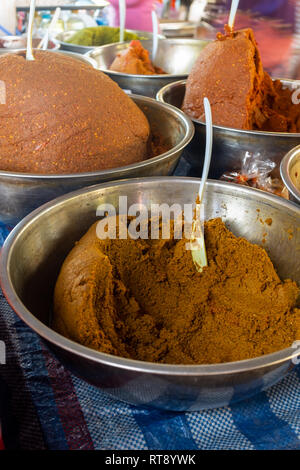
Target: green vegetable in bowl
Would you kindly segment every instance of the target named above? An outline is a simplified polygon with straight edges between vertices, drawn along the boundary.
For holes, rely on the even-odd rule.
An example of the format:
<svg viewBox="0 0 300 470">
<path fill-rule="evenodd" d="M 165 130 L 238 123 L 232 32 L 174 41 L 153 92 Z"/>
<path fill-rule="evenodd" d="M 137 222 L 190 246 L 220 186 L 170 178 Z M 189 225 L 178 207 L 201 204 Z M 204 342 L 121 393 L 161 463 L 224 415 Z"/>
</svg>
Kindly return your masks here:
<svg viewBox="0 0 300 470">
<path fill-rule="evenodd" d="M 66 42 L 73 44 L 84 46 L 99 46 L 112 43 L 119 42 L 120 29 L 118 27 L 102 26 L 97 27 L 93 27 L 85 28 L 75 33 L 69 38 Z M 135 39 L 146 39 L 139 36 L 137 34 L 129 32 L 125 30 L 124 35 L 124 40 L 129 41 Z"/>
</svg>

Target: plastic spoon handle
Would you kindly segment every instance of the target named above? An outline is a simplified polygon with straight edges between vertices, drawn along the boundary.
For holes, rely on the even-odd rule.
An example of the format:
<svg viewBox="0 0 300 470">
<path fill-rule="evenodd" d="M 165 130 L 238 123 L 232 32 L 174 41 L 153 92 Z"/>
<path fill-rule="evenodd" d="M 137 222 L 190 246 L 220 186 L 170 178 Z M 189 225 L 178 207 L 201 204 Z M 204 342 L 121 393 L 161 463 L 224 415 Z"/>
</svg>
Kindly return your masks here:
<svg viewBox="0 0 300 470">
<path fill-rule="evenodd" d="M 126 22 L 126 4 L 125 0 L 119 0 L 119 4 L 120 22 L 120 42 L 124 42 L 125 20 Z"/>
<path fill-rule="evenodd" d="M 50 24 L 44 36 L 40 42 L 37 47 L 37 49 L 41 49 L 46 50 L 48 46 L 49 36 L 51 31 L 54 29 L 57 22 L 59 18 L 61 10 L 62 9 L 58 7 L 56 9 Z"/>
<path fill-rule="evenodd" d="M 158 45 L 158 18 L 156 13 L 153 9 L 152 14 L 152 19 L 153 35 L 152 54 L 152 61 L 154 62 L 156 57 Z"/>
<path fill-rule="evenodd" d="M 36 0 L 30 0 L 30 7 L 28 24 L 27 33 L 27 43 L 26 56 L 26 60 L 35 60 L 33 55 L 32 46 L 32 38 L 33 26 L 35 11 L 35 6 Z"/>
<path fill-rule="evenodd" d="M 209 101 L 205 96 L 204 100 L 204 104 L 206 123 L 206 142 L 205 157 L 203 169 L 200 186 L 199 191 L 199 197 L 200 203 L 202 202 L 205 186 L 208 176 L 210 166 L 212 151 L 213 136 L 212 123 L 212 115 Z"/>
<path fill-rule="evenodd" d="M 232 0 L 230 12 L 229 18 L 228 25 L 231 29 L 233 29 L 235 21 L 235 19 L 237 11 L 239 4 L 239 0 Z"/>
<path fill-rule="evenodd" d="M 206 121 L 206 141 L 205 158 L 199 190 L 199 203 L 197 203 L 196 212 L 196 218 L 193 223 L 191 240 L 193 245 L 192 252 L 192 258 L 198 272 L 202 272 L 203 268 L 207 266 L 207 259 L 204 235 L 204 226 L 200 217 L 200 208 L 203 201 L 203 197 L 206 183 L 209 171 L 212 151 L 212 141 L 213 135 L 212 120 L 211 107 L 208 99 L 204 97 L 204 105 Z"/>
<path fill-rule="evenodd" d="M 47 29 L 45 34 L 44 36 L 44 40 L 42 46 L 42 50 L 46 51 L 45 50 L 47 49 L 49 40 L 49 29 Z"/>
</svg>

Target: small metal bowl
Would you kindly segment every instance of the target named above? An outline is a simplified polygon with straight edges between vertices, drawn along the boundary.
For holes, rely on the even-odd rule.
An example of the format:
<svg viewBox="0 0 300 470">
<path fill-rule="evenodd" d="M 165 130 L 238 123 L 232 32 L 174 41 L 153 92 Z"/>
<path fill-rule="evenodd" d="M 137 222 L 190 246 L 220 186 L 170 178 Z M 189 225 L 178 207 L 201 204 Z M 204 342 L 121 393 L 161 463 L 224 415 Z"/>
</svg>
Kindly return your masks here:
<svg viewBox="0 0 300 470">
<path fill-rule="evenodd" d="M 26 49 L 27 35 L 23 35 L 21 36 L 0 36 L 0 51 L 13 52 L 15 53 Z M 57 51 L 60 47 L 60 45 L 56 39 L 50 38 L 48 42 L 48 50 Z M 41 40 L 41 38 L 33 38 L 32 41 L 33 48 L 37 48 L 37 47 Z"/>
<path fill-rule="evenodd" d="M 154 133 L 159 132 L 170 143 L 171 149 L 165 153 L 131 165 L 94 172 L 85 173 L 49 175 L 41 174 L 30 174 L 0 171 L 0 221 L 10 225 L 14 225 L 30 212 L 44 203 L 59 196 L 83 187 L 98 183 L 126 178 L 142 176 L 164 176 L 172 173 L 176 166 L 183 150 L 191 140 L 194 134 L 194 127 L 191 121 L 185 114 L 173 107 L 145 97 L 132 95 L 133 100 L 145 114 Z M 64 50 L 66 54 L 74 54 Z"/>
<path fill-rule="evenodd" d="M 296 172 L 295 167 L 296 163 L 300 167 L 300 145 L 299 145 L 293 149 L 283 158 L 281 162 L 280 169 L 281 177 L 284 183 L 288 190 L 289 194 L 291 200 L 299 204 L 300 204 L 300 191 L 299 186 L 297 187 L 295 183 L 296 176 L 295 173 Z M 300 170 L 298 170 L 298 181 L 300 181 Z"/>
<path fill-rule="evenodd" d="M 109 68 L 118 53 L 128 48 L 130 42 L 122 43 L 116 43 L 96 48 L 86 53 L 85 56 L 92 58 L 96 61 L 99 69 L 105 73 L 112 79 L 117 82 L 122 89 L 129 90 L 133 93 L 151 97 L 155 97 L 158 91 L 164 86 L 177 80 L 187 78 L 192 68 L 202 49 L 207 45 L 208 41 L 193 39 L 161 39 L 158 43 L 158 47 L 155 61 L 155 65 L 163 69 L 168 74 L 150 75 L 138 75 L 121 73 L 109 70 Z M 142 46 L 149 51 L 151 57 L 153 44 L 151 40 L 141 40 Z"/>
<path fill-rule="evenodd" d="M 236 129 L 214 125 L 213 140 L 214 138 L 213 152 L 209 176 L 217 179 L 221 177 L 225 172 L 239 170 L 241 169 L 241 161 L 244 156 L 245 152 L 255 153 L 260 152 L 262 159 L 270 159 L 276 163 L 276 168 L 271 175 L 278 178 L 280 164 L 282 159 L 287 152 L 299 144 L 300 138 L 300 133 L 285 133 L 273 132 L 251 131 Z M 193 140 L 185 152 L 185 159 L 201 174 L 204 159 L 205 137 L 205 124 L 199 120 L 191 118 L 195 126 L 195 135 Z M 167 85 L 158 92 L 157 97 L 159 101 L 173 105 L 180 109 L 184 98 L 185 92 L 186 81 L 180 81 Z M 295 83 L 299 88 L 299 83 L 292 80 L 281 80 L 284 86 L 293 90 Z"/>
<path fill-rule="evenodd" d="M 59 33 L 56 37 L 56 39 L 60 45 L 61 49 L 82 54 L 84 54 L 91 50 L 95 49 L 98 46 L 88 46 L 72 44 L 65 41 L 69 39 L 75 34 L 79 31 L 65 31 L 67 32 Z M 150 32 L 146 31 L 133 30 L 127 29 L 125 30 L 130 33 L 136 34 L 140 37 L 147 39 L 152 39 L 154 35 Z M 159 38 L 164 38 L 164 35 L 159 35 Z M 98 27 L 101 28 L 101 26 Z"/>
<path fill-rule="evenodd" d="M 200 39 L 199 35 L 201 35 L 201 39 L 215 39 L 216 33 L 217 32 L 214 27 L 205 21 L 202 21 L 195 23 L 188 21 L 173 20 L 169 20 L 162 19 L 160 22 L 160 28 L 163 34 L 168 38 L 190 38 L 192 37 Z"/>
<path fill-rule="evenodd" d="M 183 207 L 194 202 L 199 190 L 199 180 L 190 178 L 161 177 L 157 178 L 141 178 L 105 184 L 83 189 L 50 202 L 27 217 L 14 229 L 4 244 L 0 262 L 0 274 L 2 289 L 9 303 L 20 318 L 44 340 L 62 363 L 75 374 L 88 382 L 97 386 L 113 397 L 135 405 L 145 405 L 177 411 L 191 411 L 224 406 L 249 397 L 273 385 L 283 378 L 293 367 L 299 354 L 299 345 L 253 359 L 221 364 L 203 365 L 176 365 L 158 364 L 127 359 L 106 354 L 87 348 L 64 337 L 52 330 L 49 322 L 54 286 L 63 261 L 76 242 L 97 219 L 96 212 L 98 205 L 105 203 L 118 208 L 119 195 L 127 195 L 128 206 L 135 203 L 144 204 L 149 210 L 151 204 L 179 204 Z M 296 255 L 300 240 L 299 222 L 300 218 L 300 207 L 283 199 L 258 190 L 217 181 L 208 181 L 205 197 L 205 218 L 222 217 L 235 235 L 245 237 L 251 242 L 260 244 L 265 239 L 264 246 L 268 251 L 280 277 L 284 279 L 289 278 L 300 283 L 300 263 Z M 264 220 L 272 217 L 272 225 L 263 224 L 259 219 Z"/>
</svg>

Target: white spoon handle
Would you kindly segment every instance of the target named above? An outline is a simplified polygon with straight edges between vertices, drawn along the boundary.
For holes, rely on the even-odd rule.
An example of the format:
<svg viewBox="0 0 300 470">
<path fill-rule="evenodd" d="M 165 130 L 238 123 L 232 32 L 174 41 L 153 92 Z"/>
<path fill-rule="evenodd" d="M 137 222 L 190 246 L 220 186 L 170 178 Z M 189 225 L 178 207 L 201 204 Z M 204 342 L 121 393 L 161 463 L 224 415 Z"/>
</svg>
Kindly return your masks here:
<svg viewBox="0 0 300 470">
<path fill-rule="evenodd" d="M 202 272 L 203 268 L 207 266 L 207 259 L 204 235 L 204 223 L 202 224 L 200 212 L 201 205 L 203 202 L 204 191 L 209 171 L 212 151 L 212 140 L 213 136 L 212 119 L 211 109 L 209 101 L 205 96 L 204 101 L 206 123 L 206 142 L 205 157 L 199 192 L 199 202 L 196 207 L 196 218 L 193 223 L 192 228 L 192 235 L 191 239 L 193 243 L 192 254 L 193 261 L 198 272 Z"/>
<path fill-rule="evenodd" d="M 158 18 L 156 13 L 153 9 L 152 13 L 152 17 L 153 35 L 152 54 L 152 61 L 154 62 L 156 57 L 158 46 Z"/>
<path fill-rule="evenodd" d="M 51 32 L 55 27 L 60 15 L 61 9 L 62 8 L 57 7 L 54 14 L 50 24 L 42 41 L 43 41 L 42 45 L 42 49 L 45 50 L 48 48 L 49 37 Z"/>
<path fill-rule="evenodd" d="M 204 101 L 204 105 L 206 121 L 206 142 L 205 157 L 203 169 L 200 186 L 199 193 L 199 197 L 200 203 L 202 202 L 205 185 L 207 180 L 210 166 L 212 150 L 213 137 L 212 122 L 212 115 L 209 101 L 205 96 Z"/>
<path fill-rule="evenodd" d="M 26 56 L 26 60 L 35 60 L 33 55 L 32 44 L 32 40 L 33 26 L 35 11 L 35 6 L 36 0 L 31 0 L 30 3 L 30 7 L 28 24 L 27 33 L 27 43 Z"/>
<path fill-rule="evenodd" d="M 120 42 L 124 42 L 125 20 L 126 22 L 126 4 L 125 0 L 119 0 L 119 5 L 120 23 Z"/>
<path fill-rule="evenodd" d="M 232 0 L 231 8 L 229 18 L 228 24 L 231 29 L 233 29 L 236 15 L 239 4 L 239 0 Z"/>
</svg>

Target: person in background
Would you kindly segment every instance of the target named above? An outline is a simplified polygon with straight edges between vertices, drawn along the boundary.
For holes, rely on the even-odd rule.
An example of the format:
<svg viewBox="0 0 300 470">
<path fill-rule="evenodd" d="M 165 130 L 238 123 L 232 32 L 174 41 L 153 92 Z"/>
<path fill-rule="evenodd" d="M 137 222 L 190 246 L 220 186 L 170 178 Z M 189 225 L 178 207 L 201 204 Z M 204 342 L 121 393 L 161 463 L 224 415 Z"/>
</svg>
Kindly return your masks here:
<svg viewBox="0 0 300 470">
<path fill-rule="evenodd" d="M 155 7 L 159 0 L 126 0 L 126 21 L 125 25 L 126 29 L 129 29 L 145 31 L 152 31 L 152 19 L 151 12 Z M 110 0 L 111 8 L 109 19 L 109 24 L 112 26 L 119 26 L 119 0 Z"/>
<path fill-rule="evenodd" d="M 278 19 L 284 22 L 289 24 L 294 25 L 295 17 L 295 6 L 298 0 L 240 0 L 239 5 L 239 10 L 248 10 L 254 13 L 257 13 L 263 16 L 275 19 Z M 229 10 L 231 5 L 231 0 L 226 0 L 226 5 Z"/>
<path fill-rule="evenodd" d="M 293 73 L 290 71 L 291 67 L 290 63 L 294 47 L 294 37 L 299 27 L 296 13 L 300 3 L 300 0 L 240 0 L 235 25 L 236 29 L 248 28 L 249 27 L 253 29 L 258 43 L 264 67 L 269 74 L 274 77 L 294 78 Z M 231 6 L 231 0 L 226 0 L 226 16 Z"/>
</svg>

